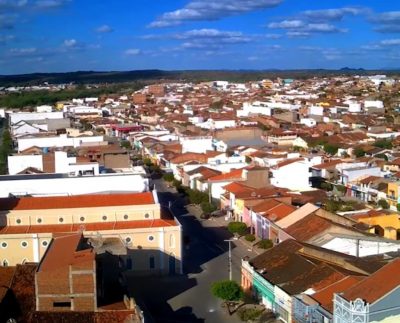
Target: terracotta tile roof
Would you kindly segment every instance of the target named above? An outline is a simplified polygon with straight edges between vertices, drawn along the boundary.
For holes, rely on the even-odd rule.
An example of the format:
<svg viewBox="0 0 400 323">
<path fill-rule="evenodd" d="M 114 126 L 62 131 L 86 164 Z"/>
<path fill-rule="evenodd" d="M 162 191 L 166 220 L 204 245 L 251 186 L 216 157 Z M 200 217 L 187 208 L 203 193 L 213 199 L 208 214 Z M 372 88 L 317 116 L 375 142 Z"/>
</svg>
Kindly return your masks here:
<svg viewBox="0 0 400 323">
<path fill-rule="evenodd" d="M 271 220 L 272 221 L 278 221 L 284 218 L 296 210 L 296 207 L 282 203 L 281 204 L 274 207 L 268 210 L 263 216 Z"/>
<path fill-rule="evenodd" d="M 319 169 L 326 169 L 333 168 L 337 165 L 343 162 L 339 158 L 338 160 L 334 160 L 327 162 L 322 163 L 317 165 L 312 166 L 312 168 Z"/>
<path fill-rule="evenodd" d="M 107 222 L 103 222 L 68 224 L 41 225 L 23 226 L 19 226 L 17 225 L 0 227 L 0 234 L 19 234 L 26 233 L 24 234 L 43 233 L 66 233 L 86 231 L 95 231 L 118 230 L 130 229 L 151 228 L 158 228 L 177 225 L 174 219 L 156 219 L 154 220 L 141 220 L 129 221 Z"/>
<path fill-rule="evenodd" d="M 251 192 L 255 189 L 240 183 L 234 182 L 223 187 L 227 192 L 231 192 L 232 193 L 237 194 L 245 192 Z"/>
<path fill-rule="evenodd" d="M 203 163 L 206 163 L 208 158 L 205 154 L 195 153 L 185 153 L 178 155 L 170 160 L 171 163 L 176 164 L 181 164 L 186 163 L 191 161 L 195 161 Z"/>
<path fill-rule="evenodd" d="M 93 262 L 95 259 L 95 253 L 92 248 L 80 249 L 80 245 L 83 238 L 82 233 L 77 233 L 53 238 L 53 239 L 48 248 L 45 255 L 39 265 L 38 272 L 51 271 L 59 269 L 68 269 L 69 266 L 73 266 L 79 264 L 89 268 L 93 268 Z"/>
<path fill-rule="evenodd" d="M 355 276 L 351 275 L 344 278 L 326 287 L 310 296 L 315 300 L 325 309 L 329 312 L 333 314 L 333 294 L 342 292 L 347 289 L 353 286 L 365 278 L 365 276 Z"/>
<path fill-rule="evenodd" d="M 368 184 L 372 182 L 374 182 L 378 180 L 382 180 L 384 179 L 383 177 L 373 176 L 369 176 L 367 177 L 366 177 L 360 180 L 359 183 L 364 184 Z"/>
<path fill-rule="evenodd" d="M 397 258 L 357 284 L 344 291 L 341 296 L 349 301 L 354 300 L 357 298 L 361 298 L 362 299 L 370 304 L 372 304 L 377 301 L 383 297 L 388 293 L 396 288 L 400 287 L 400 258 Z"/>
<path fill-rule="evenodd" d="M 243 169 L 234 169 L 229 172 L 214 176 L 208 179 L 209 182 L 215 182 L 222 181 L 220 182 L 227 181 L 237 181 L 244 180 L 243 176 L 242 178 Z"/>
<path fill-rule="evenodd" d="M 288 227 L 285 231 L 291 236 L 297 240 L 306 242 L 307 241 L 331 228 L 334 224 L 330 221 L 314 214 L 310 214 Z"/>
<path fill-rule="evenodd" d="M 100 207 L 131 205 L 146 205 L 155 203 L 152 192 L 145 192 L 143 193 L 106 194 L 93 194 L 70 196 L 30 197 L 8 198 L 0 198 L 0 210 L 29 210 L 75 208 Z"/>
<path fill-rule="evenodd" d="M 0 269 L 0 305 L 8 290 L 10 289 L 13 279 L 16 269 L 16 267 L 5 267 L 1 266 Z"/>
<path fill-rule="evenodd" d="M 278 163 L 272 168 L 277 169 L 284 167 L 293 163 L 299 162 L 300 161 L 304 161 L 304 158 L 296 158 L 292 159 L 288 159 Z"/>
<path fill-rule="evenodd" d="M 281 202 L 275 199 L 268 199 L 258 203 L 252 207 L 253 212 L 260 213 L 264 213 L 272 208 L 277 206 L 281 204 Z"/>
</svg>

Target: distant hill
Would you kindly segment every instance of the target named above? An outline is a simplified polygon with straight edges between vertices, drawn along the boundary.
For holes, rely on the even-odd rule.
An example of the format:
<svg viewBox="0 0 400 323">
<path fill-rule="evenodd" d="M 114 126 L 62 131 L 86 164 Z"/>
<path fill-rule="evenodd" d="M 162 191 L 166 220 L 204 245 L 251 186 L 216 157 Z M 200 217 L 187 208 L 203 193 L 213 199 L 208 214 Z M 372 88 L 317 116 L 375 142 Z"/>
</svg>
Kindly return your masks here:
<svg viewBox="0 0 400 323">
<path fill-rule="evenodd" d="M 7 86 L 38 85 L 47 82 L 51 84 L 69 83 L 73 82 L 79 84 L 98 84 L 111 83 L 132 82 L 144 80 L 175 80 L 198 81 L 225 80 L 235 82 L 244 82 L 276 77 L 302 79 L 312 76 L 323 76 L 346 75 L 358 74 L 364 75 L 379 74 L 379 73 L 400 75 L 400 71 L 390 70 L 375 70 L 353 69 L 347 67 L 340 70 L 327 70 L 323 69 L 307 70 L 277 70 L 273 69 L 269 70 L 196 70 L 174 71 L 152 70 L 116 71 L 82 71 L 62 73 L 39 73 L 15 75 L 0 75 L 0 86 Z"/>
</svg>

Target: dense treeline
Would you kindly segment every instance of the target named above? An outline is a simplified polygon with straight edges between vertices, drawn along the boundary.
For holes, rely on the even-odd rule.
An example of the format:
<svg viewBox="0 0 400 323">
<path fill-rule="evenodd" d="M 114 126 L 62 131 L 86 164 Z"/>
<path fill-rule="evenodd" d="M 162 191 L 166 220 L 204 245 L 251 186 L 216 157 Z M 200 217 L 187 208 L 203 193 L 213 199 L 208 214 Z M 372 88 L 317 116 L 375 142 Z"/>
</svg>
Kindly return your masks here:
<svg viewBox="0 0 400 323">
<path fill-rule="evenodd" d="M 38 85 L 47 82 L 53 84 L 67 83 L 74 82 L 80 84 L 90 84 L 115 83 L 151 80 L 155 81 L 162 80 L 179 80 L 200 82 L 198 81 L 225 80 L 233 82 L 239 82 L 254 81 L 269 78 L 289 78 L 304 79 L 316 76 L 360 75 L 386 74 L 389 75 L 399 75 L 399 71 L 391 70 L 386 70 L 382 71 L 344 68 L 340 70 L 327 70 L 323 69 L 307 70 L 195 70 L 173 71 L 151 70 L 142 70 L 119 72 L 102 72 L 84 71 L 65 73 L 42 73 L 2 76 L 0 74 L 0 86 L 33 85 Z"/>
<path fill-rule="evenodd" d="M 77 88 L 73 89 L 54 91 L 26 91 L 18 93 L 12 93 L 0 96 L 0 107 L 15 108 L 32 107 L 45 104 L 49 104 L 51 105 L 59 101 L 69 100 L 75 98 L 95 97 L 106 94 L 110 94 L 121 93 L 127 90 L 134 91 L 143 87 L 143 84 L 137 82 L 132 84 L 117 84 L 106 86 L 102 86 L 94 88 L 87 88 L 84 86 L 78 86 Z"/>
<path fill-rule="evenodd" d="M 0 132 L 1 130 L 0 136 L 1 140 L 0 141 L 1 142 L 0 149 L 0 174 L 7 174 L 7 158 L 9 154 L 13 151 L 13 145 L 11 135 L 8 129 L 6 127 L 5 129 L 6 123 L 4 119 L 3 120 L 0 125 Z"/>
</svg>

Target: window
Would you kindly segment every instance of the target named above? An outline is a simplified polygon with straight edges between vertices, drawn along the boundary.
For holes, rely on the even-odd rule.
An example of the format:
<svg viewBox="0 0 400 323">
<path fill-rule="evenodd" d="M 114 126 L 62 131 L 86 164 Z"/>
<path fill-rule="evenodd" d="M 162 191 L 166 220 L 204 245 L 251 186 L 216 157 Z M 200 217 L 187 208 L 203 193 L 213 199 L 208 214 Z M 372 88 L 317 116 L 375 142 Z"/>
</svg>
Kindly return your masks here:
<svg viewBox="0 0 400 323">
<path fill-rule="evenodd" d="M 63 308 L 71 308 L 71 302 L 53 302 L 53 307 L 57 307 L 58 308 L 62 307 Z"/>
<path fill-rule="evenodd" d="M 127 258 L 126 263 L 126 268 L 129 270 L 131 270 L 133 266 L 132 265 L 132 260 L 129 256 L 129 258 Z"/>
<path fill-rule="evenodd" d="M 175 235 L 173 234 L 171 234 L 169 240 L 169 246 L 170 248 L 174 248 L 175 246 Z"/>
<path fill-rule="evenodd" d="M 42 219 L 40 218 L 38 218 L 37 221 L 37 223 L 40 223 L 38 224 L 42 223 Z"/>
<path fill-rule="evenodd" d="M 22 241 L 21 244 L 22 247 L 25 248 L 28 246 L 28 242 L 24 241 Z"/>
<path fill-rule="evenodd" d="M 17 219 L 16 222 L 17 224 L 21 224 L 21 219 Z"/>
<path fill-rule="evenodd" d="M 80 222 L 84 222 L 85 221 L 85 217 L 81 216 L 83 217 L 80 217 Z"/>
<path fill-rule="evenodd" d="M 59 219 L 60 224 L 61 223 L 65 220 L 61 217 Z"/>
<path fill-rule="evenodd" d="M 131 237 L 126 237 L 125 240 L 128 244 L 129 243 L 132 241 Z"/>
<path fill-rule="evenodd" d="M 106 221 L 107 220 L 107 216 L 104 215 L 102 218 L 103 221 Z"/>
<path fill-rule="evenodd" d="M 154 240 L 154 236 L 150 235 L 149 237 L 148 235 L 148 240 L 151 241 L 153 241 Z"/>
<path fill-rule="evenodd" d="M 125 219 L 123 220 L 127 220 L 129 217 L 126 213 L 123 218 Z"/>
<path fill-rule="evenodd" d="M 150 217 L 150 216 L 147 212 L 144 216 L 146 219 Z"/>
<path fill-rule="evenodd" d="M 150 256 L 149 261 L 149 267 L 150 269 L 154 269 L 155 267 L 155 260 L 154 256 Z"/>
<path fill-rule="evenodd" d="M 48 243 L 47 241 L 42 241 L 42 246 L 45 247 L 49 244 Z"/>
<path fill-rule="evenodd" d="M 2 242 L 1 245 L 2 248 L 7 248 L 8 245 L 7 242 Z"/>
<path fill-rule="evenodd" d="M 5 258 L 2 263 L 3 266 L 6 267 L 10 264 L 9 263 Z"/>
</svg>

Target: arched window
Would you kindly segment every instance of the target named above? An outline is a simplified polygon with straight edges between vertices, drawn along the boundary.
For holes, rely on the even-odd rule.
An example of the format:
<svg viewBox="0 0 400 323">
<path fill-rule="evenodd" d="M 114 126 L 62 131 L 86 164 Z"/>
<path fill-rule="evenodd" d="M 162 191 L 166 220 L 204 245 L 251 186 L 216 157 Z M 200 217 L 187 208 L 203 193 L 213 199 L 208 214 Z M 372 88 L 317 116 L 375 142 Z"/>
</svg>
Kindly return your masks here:
<svg viewBox="0 0 400 323">
<path fill-rule="evenodd" d="M 170 248 L 174 248 L 175 246 L 175 236 L 174 234 L 170 234 L 169 241 L 169 246 Z"/>
<path fill-rule="evenodd" d="M 3 266 L 6 267 L 10 264 L 9 263 L 5 258 L 2 263 Z"/>
</svg>

